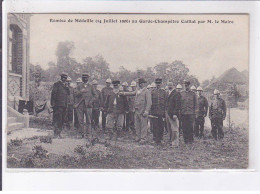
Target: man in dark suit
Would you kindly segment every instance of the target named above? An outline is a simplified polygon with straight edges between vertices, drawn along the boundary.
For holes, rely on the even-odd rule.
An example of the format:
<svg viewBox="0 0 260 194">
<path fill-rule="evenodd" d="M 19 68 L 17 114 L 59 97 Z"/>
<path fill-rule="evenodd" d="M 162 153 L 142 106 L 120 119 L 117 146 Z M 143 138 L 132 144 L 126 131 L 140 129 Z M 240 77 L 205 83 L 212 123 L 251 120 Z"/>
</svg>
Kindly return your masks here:
<svg viewBox="0 0 260 194">
<path fill-rule="evenodd" d="M 170 137 L 170 146 L 179 146 L 179 137 L 178 132 L 179 134 L 178 125 L 178 118 L 180 114 L 180 103 L 181 97 L 180 93 L 175 90 L 173 84 L 173 82 L 168 82 L 167 87 L 168 85 L 168 89 L 166 97 L 166 122 Z"/>
<path fill-rule="evenodd" d="M 89 80 L 89 76 L 87 73 L 83 73 L 82 76 L 82 81 L 84 82 L 78 85 L 76 90 L 75 91 L 75 95 L 78 99 L 79 97 L 79 102 L 76 104 L 74 104 L 75 109 L 76 107 L 79 124 L 81 131 L 82 138 L 86 137 L 89 138 L 90 141 L 92 141 L 93 136 L 93 132 L 91 126 L 92 115 L 93 101 L 95 99 L 96 95 L 95 90 L 94 92 L 93 86 L 89 83 L 88 78 Z M 86 127 L 85 129 L 84 122 L 84 115 L 86 118 Z M 90 135 L 87 137 L 88 133 Z"/>
<path fill-rule="evenodd" d="M 120 81 L 116 80 L 112 82 L 113 86 L 113 91 L 109 93 L 106 99 L 104 106 L 105 110 L 107 113 L 107 120 L 106 127 L 109 134 L 109 142 L 114 137 L 115 142 L 116 141 L 119 134 L 122 133 L 123 124 L 124 120 L 124 113 L 129 110 L 129 107 L 126 96 L 119 95 L 119 87 Z"/>
<path fill-rule="evenodd" d="M 51 94 L 51 105 L 53 108 L 53 115 L 54 133 L 54 137 L 58 137 L 61 138 L 61 132 L 63 128 L 67 105 L 68 101 L 69 93 L 69 89 L 66 84 L 66 82 L 68 75 L 67 73 L 62 73 L 61 76 L 61 80 L 57 81 L 59 82 L 54 83 L 53 88 Z"/>
</svg>

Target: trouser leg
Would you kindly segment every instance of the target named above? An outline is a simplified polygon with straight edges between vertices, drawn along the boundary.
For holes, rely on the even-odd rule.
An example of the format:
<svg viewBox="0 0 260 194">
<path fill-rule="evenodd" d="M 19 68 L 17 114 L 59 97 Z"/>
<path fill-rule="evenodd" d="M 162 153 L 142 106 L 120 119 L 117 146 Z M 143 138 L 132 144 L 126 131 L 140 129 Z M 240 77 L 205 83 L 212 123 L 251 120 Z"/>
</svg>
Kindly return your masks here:
<svg viewBox="0 0 260 194">
<path fill-rule="evenodd" d="M 192 143 L 194 139 L 194 122 L 195 124 L 194 120 L 195 122 L 194 117 L 193 115 L 189 115 L 189 142 Z"/>
<path fill-rule="evenodd" d="M 82 136 L 85 136 L 86 134 L 86 128 L 84 124 L 84 115 L 86 115 L 86 108 L 84 104 L 79 106 L 78 106 L 77 110 L 77 114 L 78 118 L 80 131 Z"/>
<path fill-rule="evenodd" d="M 211 124 L 212 128 L 211 132 L 214 139 L 217 140 L 217 124 L 216 119 L 211 119 Z"/>
<path fill-rule="evenodd" d="M 106 128 L 106 121 L 107 115 L 105 111 L 102 111 L 102 129 L 105 130 Z"/>
<path fill-rule="evenodd" d="M 163 117 L 161 116 L 160 115 L 158 119 L 158 123 L 159 127 L 158 125 L 159 129 L 159 142 L 160 144 L 163 138 L 164 124 L 166 123 L 163 121 Z"/>
<path fill-rule="evenodd" d="M 141 127 L 140 114 L 139 113 L 135 113 L 135 122 L 136 130 L 137 140 L 139 141 L 141 138 Z"/>
<path fill-rule="evenodd" d="M 223 120 L 222 119 L 218 119 L 217 122 L 218 136 L 219 139 L 223 139 L 224 137 L 223 124 Z"/>
<path fill-rule="evenodd" d="M 99 110 L 95 109 L 93 109 L 92 112 L 92 125 L 94 128 L 95 130 L 98 126 L 99 122 L 99 117 L 100 113 Z"/>
<path fill-rule="evenodd" d="M 186 145 L 188 142 L 188 122 L 187 115 L 182 115 L 181 122 L 182 124 L 183 138 Z"/>
<path fill-rule="evenodd" d="M 63 128 L 65 115 L 66 113 L 66 107 L 54 107 L 54 119 L 55 117 L 54 124 L 54 128 L 55 126 L 54 133 L 55 135 L 59 135 L 61 132 Z"/>
<path fill-rule="evenodd" d="M 77 110 L 75 108 L 74 110 L 74 126 L 75 128 L 79 128 L 79 123 L 77 114 Z"/>
<path fill-rule="evenodd" d="M 147 123 L 148 118 L 143 116 L 144 115 L 139 114 L 140 128 L 140 136 L 141 134 L 140 138 L 144 140 L 147 140 L 148 134 L 148 121 Z"/>
<path fill-rule="evenodd" d="M 199 136 L 202 137 L 204 136 L 204 127 L 205 119 L 206 118 L 202 117 L 200 119 L 200 132 Z"/>
<path fill-rule="evenodd" d="M 129 113 L 126 113 L 125 116 L 125 130 L 128 131 L 129 130 L 129 126 L 130 120 Z"/>
<path fill-rule="evenodd" d="M 132 132 L 135 133 L 135 112 L 129 112 L 129 127 Z"/>
<path fill-rule="evenodd" d="M 173 140 L 173 132 L 171 128 L 171 124 L 170 115 L 169 117 L 168 113 L 166 113 L 166 124 L 168 129 L 169 135 L 169 142 L 171 143 Z"/>
<path fill-rule="evenodd" d="M 86 131 L 89 135 L 90 138 L 94 138 L 92 137 L 95 136 L 94 131 L 93 131 L 91 126 L 92 116 L 92 108 L 86 108 Z"/>
<path fill-rule="evenodd" d="M 106 129 L 108 133 L 108 135 L 107 140 L 110 141 L 112 139 L 114 131 L 115 123 L 115 115 L 112 113 L 108 113 L 106 119 Z"/>
<path fill-rule="evenodd" d="M 195 119 L 194 135 L 195 137 L 199 137 L 200 129 L 200 121 L 198 117 Z"/>
</svg>

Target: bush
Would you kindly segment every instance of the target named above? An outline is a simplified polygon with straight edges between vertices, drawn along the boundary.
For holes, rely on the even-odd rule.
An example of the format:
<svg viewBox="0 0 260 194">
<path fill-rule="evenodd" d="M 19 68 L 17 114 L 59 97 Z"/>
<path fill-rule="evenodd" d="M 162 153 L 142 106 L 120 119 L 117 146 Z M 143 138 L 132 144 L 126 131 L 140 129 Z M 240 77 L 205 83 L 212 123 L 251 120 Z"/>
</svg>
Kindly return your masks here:
<svg viewBox="0 0 260 194">
<path fill-rule="evenodd" d="M 36 145 L 32 148 L 33 152 L 33 156 L 37 158 L 47 158 L 48 156 L 48 151 L 43 148 L 43 147 L 39 145 Z"/>
<path fill-rule="evenodd" d="M 15 138 L 17 139 L 12 140 L 11 138 L 11 145 L 16 146 L 21 146 L 23 142 L 21 139 Z"/>
<path fill-rule="evenodd" d="M 52 143 L 52 138 L 48 136 L 43 136 L 45 137 L 40 137 L 40 142 L 45 143 Z"/>
</svg>

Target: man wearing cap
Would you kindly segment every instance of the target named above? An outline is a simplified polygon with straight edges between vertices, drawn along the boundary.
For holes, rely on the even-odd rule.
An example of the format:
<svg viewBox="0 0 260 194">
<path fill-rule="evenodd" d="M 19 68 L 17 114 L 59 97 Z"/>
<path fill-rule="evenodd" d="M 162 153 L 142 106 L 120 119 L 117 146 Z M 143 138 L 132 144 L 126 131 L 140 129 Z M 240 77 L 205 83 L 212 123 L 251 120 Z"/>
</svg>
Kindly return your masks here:
<svg viewBox="0 0 260 194">
<path fill-rule="evenodd" d="M 61 76 L 61 80 L 58 80 L 60 81 L 54 83 L 53 88 L 51 94 L 51 105 L 53 108 L 53 115 L 54 133 L 54 137 L 58 137 L 61 138 L 61 132 L 63 128 L 65 115 L 66 115 L 66 111 L 69 95 L 69 90 L 67 86 L 66 88 L 66 82 L 68 75 L 67 73 L 62 73 Z"/>
<path fill-rule="evenodd" d="M 89 76 L 87 73 L 83 73 L 82 76 L 82 81 L 84 82 L 78 85 L 76 90 L 75 91 L 75 96 L 80 98 L 79 102 L 73 106 L 76 108 L 79 122 L 80 127 L 81 131 L 82 138 L 87 137 L 87 134 L 90 134 L 89 139 L 92 140 L 93 136 L 91 125 L 92 117 L 93 100 L 95 99 L 96 95 L 96 94 L 92 85 L 88 82 Z M 85 129 L 84 122 L 84 115 L 86 119 L 86 127 Z"/>
<path fill-rule="evenodd" d="M 163 137 L 164 123 L 163 118 L 165 118 L 166 104 L 166 95 L 167 95 L 165 90 L 161 88 L 162 79 L 158 78 L 155 79 L 156 88 L 151 91 L 152 104 L 151 109 L 151 119 L 153 127 L 153 138 L 156 144 L 159 145 L 160 145 Z"/>
<path fill-rule="evenodd" d="M 224 135 L 223 126 L 223 121 L 225 120 L 226 116 L 226 104 L 224 100 L 220 97 L 220 93 L 219 91 L 215 89 L 214 92 L 214 99 L 211 103 L 209 109 L 209 117 L 211 121 L 212 131 L 211 131 L 213 138 L 217 140 L 219 139 L 223 139 Z"/>
<path fill-rule="evenodd" d="M 208 102 L 206 98 L 202 95 L 203 91 L 203 90 L 200 86 L 197 88 L 198 96 L 197 100 L 198 104 L 198 113 L 195 120 L 195 124 L 194 133 L 195 137 L 197 137 L 202 138 L 204 135 L 204 129 L 205 117 L 207 116 L 208 108 Z"/>
<path fill-rule="evenodd" d="M 99 120 L 101 104 L 101 93 L 97 88 L 98 82 L 95 80 L 93 80 L 92 83 L 93 88 L 96 94 L 95 98 L 93 100 L 92 118 L 92 126 L 94 129 L 95 131 L 99 126 Z"/>
<path fill-rule="evenodd" d="M 181 116 L 182 124 L 183 136 L 185 144 L 193 143 L 194 138 L 193 135 L 193 129 L 195 116 L 197 112 L 197 101 L 196 94 L 190 90 L 190 82 L 185 80 L 184 82 L 185 88 L 185 90 L 181 92 Z"/>
<path fill-rule="evenodd" d="M 106 81 L 106 85 L 101 91 L 101 102 L 102 118 L 102 128 L 104 132 L 106 128 L 106 120 L 107 114 L 105 110 L 104 109 L 104 104 L 107 97 L 113 90 L 113 88 L 111 86 L 111 81 L 112 83 L 111 79 L 107 79 Z"/>
<path fill-rule="evenodd" d="M 175 90 L 173 84 L 174 83 L 170 81 L 167 83 L 168 89 L 166 99 L 166 119 L 167 127 L 169 132 L 170 138 L 170 146 L 179 146 L 179 136 L 178 131 L 179 133 L 178 126 L 178 118 L 180 114 L 180 103 L 181 97 L 180 93 Z"/>
<path fill-rule="evenodd" d="M 78 86 L 82 83 L 82 79 L 80 78 L 79 77 L 76 81 L 77 86 L 75 86 L 77 87 L 73 89 L 74 105 L 78 103 L 79 103 L 79 102 L 81 98 L 82 97 L 77 97 L 75 94 Z M 74 108 L 74 127 L 77 129 L 79 129 L 79 123 L 77 113 L 76 108 Z"/>
<path fill-rule="evenodd" d="M 106 128 L 109 134 L 109 142 L 114 136 L 114 140 L 116 141 L 119 134 L 122 133 L 123 124 L 124 120 L 124 113 L 129 109 L 127 100 L 126 96 L 119 95 L 119 87 L 120 81 L 116 80 L 112 82 L 113 86 L 113 90 L 108 94 L 104 104 L 104 108 L 107 113 L 107 119 Z"/>
<path fill-rule="evenodd" d="M 73 113 L 74 97 L 74 90 L 72 86 L 71 85 L 72 80 L 68 75 L 66 82 L 66 86 L 67 86 L 69 90 L 69 94 L 67 106 L 65 120 L 65 122 L 68 128 L 71 129 L 72 126 L 73 128 Z"/>
<path fill-rule="evenodd" d="M 190 87 L 190 90 L 195 93 L 196 93 L 196 87 L 194 85 Z"/>
</svg>

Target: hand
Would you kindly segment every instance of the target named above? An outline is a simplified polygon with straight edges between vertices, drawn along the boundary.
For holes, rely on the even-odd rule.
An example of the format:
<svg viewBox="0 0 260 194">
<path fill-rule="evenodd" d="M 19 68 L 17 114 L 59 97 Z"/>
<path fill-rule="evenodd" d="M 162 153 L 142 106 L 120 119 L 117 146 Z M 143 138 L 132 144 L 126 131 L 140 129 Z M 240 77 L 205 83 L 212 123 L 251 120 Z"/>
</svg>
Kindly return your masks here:
<svg viewBox="0 0 260 194">
<path fill-rule="evenodd" d="M 124 92 L 119 92 L 118 95 L 120 95 L 124 96 Z"/>
<path fill-rule="evenodd" d="M 85 92 L 88 91 L 84 88 L 83 88 L 79 91 L 81 92 Z"/>
<path fill-rule="evenodd" d="M 144 117 L 148 117 L 148 112 L 145 111 L 143 114 Z"/>
</svg>

